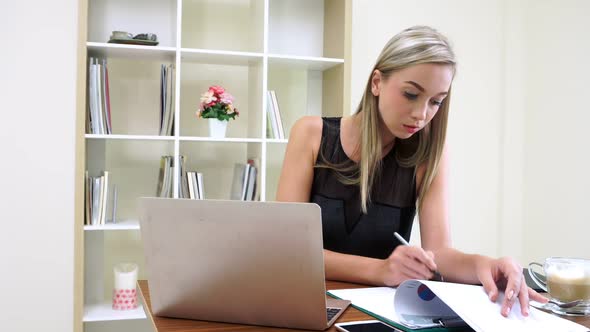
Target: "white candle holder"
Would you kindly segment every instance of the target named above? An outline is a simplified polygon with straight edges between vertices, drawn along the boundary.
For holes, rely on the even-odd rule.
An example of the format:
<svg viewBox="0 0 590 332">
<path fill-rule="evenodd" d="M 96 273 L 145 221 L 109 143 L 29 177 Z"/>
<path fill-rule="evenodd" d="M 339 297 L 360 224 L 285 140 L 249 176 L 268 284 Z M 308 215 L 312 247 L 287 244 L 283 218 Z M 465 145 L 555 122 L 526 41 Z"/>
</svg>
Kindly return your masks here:
<svg viewBox="0 0 590 332">
<path fill-rule="evenodd" d="M 132 310 L 138 308 L 137 297 L 137 293 L 136 288 L 138 268 L 137 264 L 131 263 L 122 263 L 114 265 L 114 285 L 112 307 L 115 310 Z"/>
</svg>

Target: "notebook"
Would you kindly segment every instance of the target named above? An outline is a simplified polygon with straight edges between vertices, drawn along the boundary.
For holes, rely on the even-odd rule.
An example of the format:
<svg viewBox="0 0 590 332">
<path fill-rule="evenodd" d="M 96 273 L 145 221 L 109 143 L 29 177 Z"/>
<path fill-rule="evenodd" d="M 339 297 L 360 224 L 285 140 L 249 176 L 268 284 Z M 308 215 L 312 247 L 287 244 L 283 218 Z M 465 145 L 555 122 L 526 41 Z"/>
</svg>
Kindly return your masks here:
<svg viewBox="0 0 590 332">
<path fill-rule="evenodd" d="M 515 302 L 508 317 L 503 317 L 500 313 L 503 297 L 501 293 L 496 302 L 490 301 L 482 286 L 431 281 L 417 280 L 406 280 L 398 288 L 380 287 L 334 290 L 328 290 L 328 294 L 336 298 L 350 300 L 353 306 L 378 319 L 405 331 L 421 329 L 431 332 L 453 330 L 453 326 L 468 325 L 477 332 L 516 331 L 528 332 L 551 331 L 574 332 L 588 332 L 588 328 L 573 322 L 531 307 L 528 318 L 521 315 L 519 301 Z"/>
</svg>

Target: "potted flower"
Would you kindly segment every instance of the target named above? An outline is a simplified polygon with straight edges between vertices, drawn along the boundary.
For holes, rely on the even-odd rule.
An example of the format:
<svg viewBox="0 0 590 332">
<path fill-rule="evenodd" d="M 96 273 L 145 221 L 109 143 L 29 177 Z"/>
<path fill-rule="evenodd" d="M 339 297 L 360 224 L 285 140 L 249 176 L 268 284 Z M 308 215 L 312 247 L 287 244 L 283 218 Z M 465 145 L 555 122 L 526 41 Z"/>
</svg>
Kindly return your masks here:
<svg viewBox="0 0 590 332">
<path fill-rule="evenodd" d="M 235 119 L 235 117 L 239 115 L 238 109 L 233 106 L 234 97 L 226 91 L 223 87 L 217 86 L 211 86 L 208 90 L 201 95 L 200 102 L 200 106 L 196 116 L 206 119 L 208 119 L 210 136 L 216 138 L 221 138 L 225 137 L 226 127 L 230 119 Z"/>
</svg>

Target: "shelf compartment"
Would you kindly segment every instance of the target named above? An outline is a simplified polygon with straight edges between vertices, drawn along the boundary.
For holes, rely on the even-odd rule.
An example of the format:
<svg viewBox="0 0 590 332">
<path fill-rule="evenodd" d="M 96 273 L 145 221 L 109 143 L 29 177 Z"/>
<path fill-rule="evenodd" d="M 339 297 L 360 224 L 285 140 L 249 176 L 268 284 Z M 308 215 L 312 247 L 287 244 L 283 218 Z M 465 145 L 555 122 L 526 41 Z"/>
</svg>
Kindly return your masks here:
<svg viewBox="0 0 590 332">
<path fill-rule="evenodd" d="M 152 197 L 157 195 L 157 190 L 161 156 L 174 154 L 174 141 L 166 141 L 116 140 L 86 139 L 86 163 L 88 172 L 90 176 L 100 175 L 102 171 L 109 171 L 109 184 L 111 188 L 107 202 L 107 225 L 86 226 L 89 230 L 100 229 L 138 229 L 137 221 L 133 223 L 109 224 L 112 213 L 112 186 L 116 184 L 118 193 L 117 201 L 116 220 L 124 221 L 137 220 L 136 199 L 140 197 Z"/>
<path fill-rule="evenodd" d="M 184 0 L 182 6 L 182 25 L 181 44 L 183 48 L 212 49 L 233 51 L 256 52 L 263 52 L 264 24 L 264 0 Z"/>
<path fill-rule="evenodd" d="M 210 86 L 217 85 L 221 86 L 234 96 L 234 106 L 239 110 L 239 115 L 234 120 L 230 120 L 227 125 L 226 138 L 262 139 L 262 108 L 263 94 L 262 90 L 263 62 L 261 58 L 246 65 L 226 65 L 203 63 L 185 62 L 181 63 L 182 71 L 180 89 L 180 135 L 184 137 L 209 137 L 208 120 L 196 116 L 199 108 L 201 95 L 208 90 Z"/>
<path fill-rule="evenodd" d="M 159 42 L 158 46 L 173 47 L 176 45 L 176 27 L 177 9 L 175 0 L 127 0 L 123 1 L 115 0 L 88 0 L 88 24 L 87 41 L 103 43 L 109 40 L 112 31 L 125 31 L 136 35 L 140 33 L 156 33 Z"/>
<path fill-rule="evenodd" d="M 138 58 L 146 60 L 157 60 L 167 62 L 175 62 L 176 48 L 174 47 L 149 46 L 116 44 L 96 42 L 88 42 L 87 47 L 88 55 L 98 57 L 132 59 L 137 60 Z"/>
<path fill-rule="evenodd" d="M 108 138 L 119 139 L 156 139 L 159 133 L 160 113 L 160 95 L 161 65 L 172 63 L 139 59 L 109 58 L 107 61 L 110 104 L 112 123 L 112 135 Z M 95 138 L 106 136 L 93 134 Z M 167 136 L 159 136 L 165 140 Z"/>
<path fill-rule="evenodd" d="M 185 156 L 186 171 L 194 171 L 203 173 L 204 195 L 206 199 L 230 199 L 234 174 L 234 167 L 236 163 L 245 164 L 249 158 L 254 159 L 258 169 L 258 176 L 257 185 L 258 191 L 260 191 L 261 171 L 261 143 L 214 142 L 180 142 L 180 154 Z"/>
<path fill-rule="evenodd" d="M 268 52 L 272 54 L 294 55 L 315 57 L 344 58 L 345 16 L 345 7 L 348 1 L 342 0 L 269 0 Z"/>
</svg>

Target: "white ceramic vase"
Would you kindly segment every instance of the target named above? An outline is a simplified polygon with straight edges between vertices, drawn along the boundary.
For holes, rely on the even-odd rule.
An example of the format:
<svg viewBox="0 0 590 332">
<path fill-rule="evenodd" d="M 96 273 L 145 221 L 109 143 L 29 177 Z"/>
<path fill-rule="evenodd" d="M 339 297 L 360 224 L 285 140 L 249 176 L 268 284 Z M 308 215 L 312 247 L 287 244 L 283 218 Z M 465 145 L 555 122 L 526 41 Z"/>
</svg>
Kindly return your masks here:
<svg viewBox="0 0 590 332">
<path fill-rule="evenodd" d="M 210 118 L 208 119 L 209 123 L 209 131 L 210 137 L 215 138 L 225 138 L 226 130 L 228 121 L 225 121 L 219 120 L 215 118 Z"/>
</svg>

